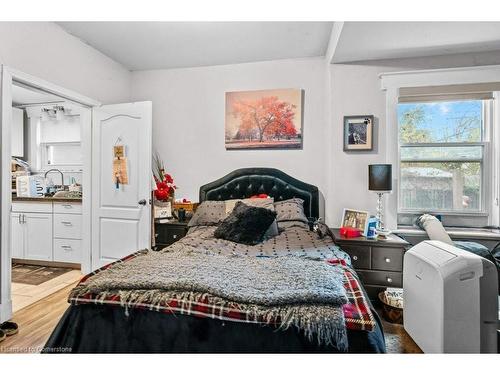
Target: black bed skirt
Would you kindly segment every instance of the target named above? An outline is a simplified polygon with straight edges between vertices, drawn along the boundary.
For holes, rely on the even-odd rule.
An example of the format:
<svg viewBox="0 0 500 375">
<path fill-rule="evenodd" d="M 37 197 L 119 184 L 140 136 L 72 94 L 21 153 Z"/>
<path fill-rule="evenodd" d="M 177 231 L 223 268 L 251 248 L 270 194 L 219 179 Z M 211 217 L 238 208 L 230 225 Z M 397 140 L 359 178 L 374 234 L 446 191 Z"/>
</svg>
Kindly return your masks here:
<svg viewBox="0 0 500 375">
<path fill-rule="evenodd" d="M 277 330 L 267 326 L 247 323 L 222 321 L 217 319 L 201 318 L 185 315 L 161 313 L 147 310 L 131 309 L 126 313 L 124 308 L 98 305 L 76 305 L 68 308 L 47 342 L 43 352 L 48 353 L 70 352 L 75 353 L 334 353 L 338 351 L 332 346 L 319 345 L 315 342 L 311 342 L 298 329 Z M 374 312 L 377 322 L 376 329 L 372 332 L 348 330 L 349 353 L 385 353 L 385 342 L 378 315 Z"/>
</svg>

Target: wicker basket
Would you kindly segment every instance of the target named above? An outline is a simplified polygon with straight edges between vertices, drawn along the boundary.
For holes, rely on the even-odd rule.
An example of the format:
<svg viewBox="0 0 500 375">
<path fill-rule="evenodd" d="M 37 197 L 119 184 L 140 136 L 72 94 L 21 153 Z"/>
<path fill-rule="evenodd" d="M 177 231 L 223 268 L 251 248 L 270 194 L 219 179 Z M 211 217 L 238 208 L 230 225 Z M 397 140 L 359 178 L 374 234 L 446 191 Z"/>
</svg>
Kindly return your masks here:
<svg viewBox="0 0 500 375">
<path fill-rule="evenodd" d="M 400 301 L 397 302 L 393 299 L 387 299 L 387 291 L 383 291 L 378 294 L 378 297 L 382 304 L 383 308 L 383 317 L 388 321 L 392 323 L 403 324 L 403 312 L 402 303 L 403 302 L 402 298 L 402 293 L 401 291 Z"/>
</svg>

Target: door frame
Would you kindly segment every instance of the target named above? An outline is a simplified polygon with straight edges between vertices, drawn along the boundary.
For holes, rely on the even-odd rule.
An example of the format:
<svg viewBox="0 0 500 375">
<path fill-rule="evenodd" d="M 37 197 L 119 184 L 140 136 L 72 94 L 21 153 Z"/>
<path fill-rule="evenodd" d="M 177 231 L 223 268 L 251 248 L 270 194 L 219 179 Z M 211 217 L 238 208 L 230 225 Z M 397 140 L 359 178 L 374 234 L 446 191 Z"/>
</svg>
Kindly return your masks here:
<svg viewBox="0 0 500 375">
<path fill-rule="evenodd" d="M 12 84 L 16 82 L 59 96 L 71 102 L 87 107 L 89 111 L 82 111 L 82 145 L 84 168 L 82 176 L 83 193 L 82 208 L 83 221 L 82 226 L 83 233 L 87 234 L 82 241 L 82 249 L 89 249 L 88 256 L 82 259 L 82 272 L 89 272 L 91 265 L 91 253 L 90 249 L 91 231 L 91 200 L 92 138 L 92 108 L 102 104 L 98 101 L 31 75 L 22 72 L 1 64 L 0 89 L 0 141 L 2 145 L 0 152 L 0 279 L 0 322 L 10 319 L 12 315 L 11 286 L 11 264 L 10 233 L 11 227 L 10 216 L 12 204 L 10 164 L 11 160 L 11 154 L 12 94 Z"/>
</svg>

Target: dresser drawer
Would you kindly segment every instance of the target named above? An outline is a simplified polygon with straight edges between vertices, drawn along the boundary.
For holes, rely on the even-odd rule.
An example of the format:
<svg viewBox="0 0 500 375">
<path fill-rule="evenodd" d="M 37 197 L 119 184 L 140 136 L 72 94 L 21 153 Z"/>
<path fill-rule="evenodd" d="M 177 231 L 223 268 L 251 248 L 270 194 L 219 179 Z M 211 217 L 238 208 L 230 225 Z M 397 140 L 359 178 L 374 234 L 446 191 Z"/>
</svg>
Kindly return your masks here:
<svg viewBox="0 0 500 375">
<path fill-rule="evenodd" d="M 380 285 L 390 287 L 402 287 L 402 272 L 381 271 L 377 271 L 361 270 L 356 272 L 359 276 L 363 284 L 374 285 Z"/>
<path fill-rule="evenodd" d="M 161 244 L 165 244 L 169 245 L 177 241 L 186 235 L 186 228 L 183 226 L 161 225 L 157 225 L 155 229 L 156 231 L 156 243 Z"/>
<path fill-rule="evenodd" d="M 67 239 L 54 239 L 53 248 L 53 260 L 59 262 L 77 263 L 81 263 L 82 255 L 81 240 Z"/>
<path fill-rule="evenodd" d="M 54 237 L 58 238 L 77 239 L 81 239 L 82 225 L 82 215 L 66 214 L 54 214 Z"/>
<path fill-rule="evenodd" d="M 66 213 L 81 214 L 82 212 L 82 204 L 79 202 L 55 202 L 53 203 L 53 207 L 54 213 L 55 213 L 68 214 Z"/>
<path fill-rule="evenodd" d="M 402 248 L 397 248 L 383 247 L 373 246 L 372 249 L 372 269 L 378 270 L 395 271 L 402 272 L 403 268 L 403 252 L 404 252 Z"/>
<path fill-rule="evenodd" d="M 365 247 L 361 246 L 345 245 L 341 245 L 340 248 L 344 251 L 350 255 L 353 268 L 371 269 L 371 247 L 367 246 Z"/>
</svg>

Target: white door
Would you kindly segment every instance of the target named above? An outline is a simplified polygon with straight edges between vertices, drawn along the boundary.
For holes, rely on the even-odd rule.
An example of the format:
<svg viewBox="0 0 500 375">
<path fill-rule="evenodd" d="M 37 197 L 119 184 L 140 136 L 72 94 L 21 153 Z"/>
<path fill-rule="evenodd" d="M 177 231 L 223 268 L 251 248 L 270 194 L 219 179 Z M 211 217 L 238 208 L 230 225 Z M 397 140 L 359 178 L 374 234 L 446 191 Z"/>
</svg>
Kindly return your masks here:
<svg viewBox="0 0 500 375">
<path fill-rule="evenodd" d="M 11 257 L 17 259 L 25 259 L 24 250 L 24 226 L 22 223 L 22 214 L 18 213 L 12 213 L 11 216 Z"/>
<path fill-rule="evenodd" d="M 53 260 L 52 249 L 53 234 L 52 227 L 52 214 L 40 213 L 24 213 L 23 217 L 25 229 L 25 235 L 24 239 L 25 245 L 25 259 L 51 261 Z"/>
<path fill-rule="evenodd" d="M 152 136 L 152 102 L 139 102 L 102 106 L 93 110 L 92 156 L 92 270 L 139 250 L 150 247 L 151 227 L 151 208 L 150 204 L 151 184 Z M 114 148 L 117 144 L 123 146 L 129 184 L 116 185 L 115 176 L 113 172 Z"/>
</svg>

